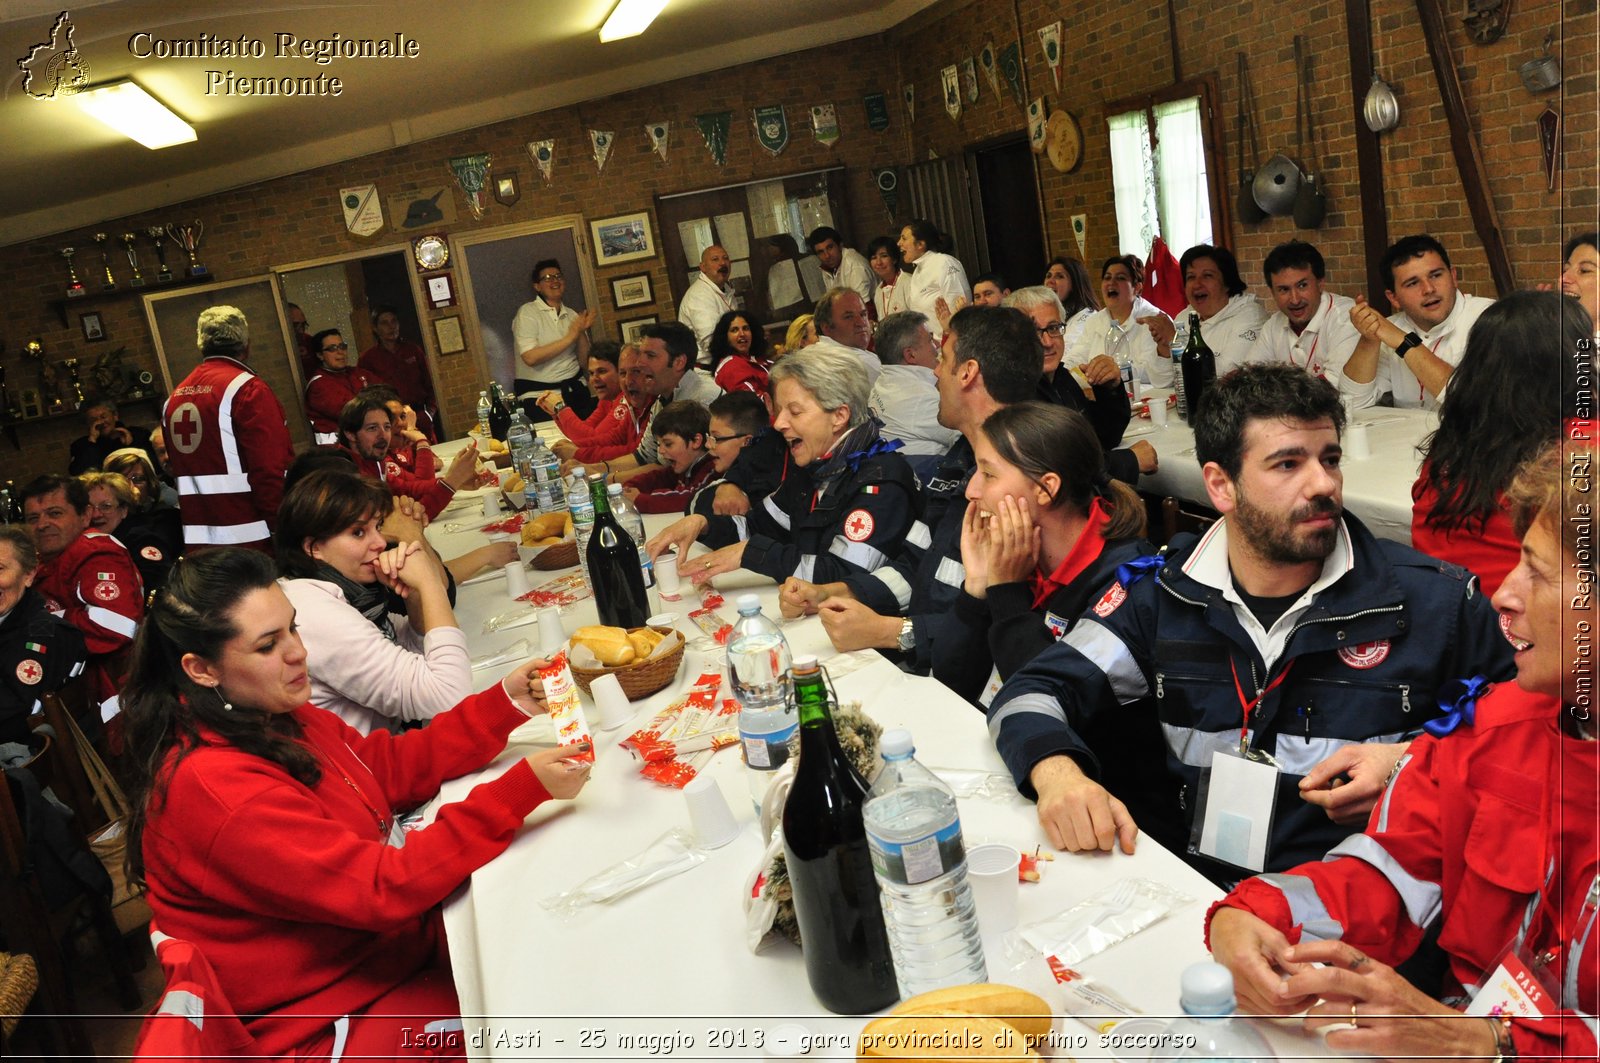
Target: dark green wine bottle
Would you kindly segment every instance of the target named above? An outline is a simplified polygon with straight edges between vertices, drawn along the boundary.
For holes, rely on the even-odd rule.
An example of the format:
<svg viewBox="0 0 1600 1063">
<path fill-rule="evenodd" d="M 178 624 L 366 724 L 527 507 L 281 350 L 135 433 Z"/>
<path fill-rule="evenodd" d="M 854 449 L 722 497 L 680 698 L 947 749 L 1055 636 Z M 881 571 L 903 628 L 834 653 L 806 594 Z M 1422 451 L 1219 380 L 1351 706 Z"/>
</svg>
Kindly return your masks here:
<svg viewBox="0 0 1600 1063">
<path fill-rule="evenodd" d="M 610 509 L 604 476 L 596 475 L 590 479 L 590 492 L 595 512 L 595 521 L 586 549 L 588 573 L 601 624 L 631 629 L 645 626 L 650 610 L 639 560 L 639 547 L 622 527 Z"/>
<path fill-rule="evenodd" d="M 900 998 L 861 809 L 869 788 L 841 749 L 830 713 L 830 694 L 826 677 L 814 657 L 796 658 L 791 669 L 792 692 L 799 714 L 800 750 L 798 767 L 782 815 L 783 844 L 811 990 L 823 1006 L 838 1014 L 862 1014 L 882 1009 Z"/>
</svg>

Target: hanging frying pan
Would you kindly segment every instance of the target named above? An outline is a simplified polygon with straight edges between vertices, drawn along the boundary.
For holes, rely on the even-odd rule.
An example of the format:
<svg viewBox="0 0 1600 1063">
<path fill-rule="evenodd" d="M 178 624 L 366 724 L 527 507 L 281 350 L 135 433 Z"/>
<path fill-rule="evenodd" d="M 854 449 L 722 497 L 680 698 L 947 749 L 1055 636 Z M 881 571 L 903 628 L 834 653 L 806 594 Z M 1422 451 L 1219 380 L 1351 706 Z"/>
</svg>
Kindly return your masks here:
<svg viewBox="0 0 1600 1063">
<path fill-rule="evenodd" d="M 1256 134 L 1254 102 L 1250 90 L 1246 54 L 1239 51 L 1237 58 L 1238 84 L 1237 134 L 1240 186 L 1238 191 L 1236 210 L 1241 221 L 1251 224 L 1259 223 L 1267 217 L 1254 198 L 1253 189 L 1254 171 L 1246 168 L 1246 139 L 1248 134 L 1250 145 L 1250 159 L 1259 158 L 1260 152 Z"/>
<path fill-rule="evenodd" d="M 1293 206 L 1293 215 L 1297 227 L 1305 229 L 1318 229 L 1328 214 L 1326 195 L 1315 174 L 1316 138 L 1311 102 L 1311 62 L 1302 36 L 1297 35 L 1294 40 L 1301 102 L 1300 111 L 1304 114 L 1305 142 L 1300 152 L 1306 164 Z"/>
</svg>

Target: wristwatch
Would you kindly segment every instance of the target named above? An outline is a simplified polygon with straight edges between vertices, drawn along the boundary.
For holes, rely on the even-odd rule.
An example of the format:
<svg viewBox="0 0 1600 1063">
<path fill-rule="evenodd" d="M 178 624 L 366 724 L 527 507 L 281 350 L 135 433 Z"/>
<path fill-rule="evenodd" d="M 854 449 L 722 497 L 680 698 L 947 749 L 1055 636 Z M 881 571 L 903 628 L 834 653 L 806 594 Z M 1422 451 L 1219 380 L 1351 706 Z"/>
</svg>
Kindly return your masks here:
<svg viewBox="0 0 1600 1063">
<path fill-rule="evenodd" d="M 1423 345 L 1423 339 L 1414 331 L 1407 334 L 1399 346 L 1395 348 L 1395 354 L 1403 359 L 1408 352 L 1412 349 Z"/>
<path fill-rule="evenodd" d="M 563 410 L 567 408 L 567 404 L 562 400 L 558 399 L 554 405 L 552 411 L 552 415 L 558 414 Z"/>
<path fill-rule="evenodd" d="M 913 650 L 915 645 L 914 624 L 912 619 L 908 618 L 903 620 L 897 639 L 897 647 L 901 653 L 909 653 Z"/>
</svg>

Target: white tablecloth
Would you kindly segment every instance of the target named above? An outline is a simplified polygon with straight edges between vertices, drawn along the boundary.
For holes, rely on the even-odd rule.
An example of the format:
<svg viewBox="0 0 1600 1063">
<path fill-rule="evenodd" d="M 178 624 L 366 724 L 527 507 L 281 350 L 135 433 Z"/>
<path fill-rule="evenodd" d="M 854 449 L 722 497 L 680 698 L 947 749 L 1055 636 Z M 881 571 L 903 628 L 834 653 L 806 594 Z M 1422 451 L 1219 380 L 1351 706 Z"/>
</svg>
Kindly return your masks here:
<svg viewBox="0 0 1600 1063">
<path fill-rule="evenodd" d="M 651 1058 L 649 1038 L 679 1038 L 674 1057 L 700 1059 L 762 1058 L 758 1041 L 782 1022 L 797 1022 L 813 1035 L 835 1035 L 840 1046 L 813 1055 L 846 1058 L 865 1019 L 835 1017 L 821 1009 L 810 992 L 800 952 L 784 942 L 756 956 L 747 949 L 740 896 L 763 848 L 737 749 L 723 750 L 708 765 L 741 824 L 739 837 L 687 872 L 564 919 L 539 903 L 644 850 L 663 833 L 689 824 L 682 794 L 639 777 L 635 761 L 616 744 L 633 726 L 596 735 L 597 763 L 588 787 L 572 802 L 551 801 L 535 812 L 510 849 L 478 872 L 444 910 L 452 963 L 473 1056 L 482 1059 Z M 1110 883 L 1129 876 L 1158 880 L 1194 898 L 1162 922 L 1079 966 L 1152 1015 L 1175 1012 L 1181 969 L 1204 958 L 1201 919 L 1218 890 L 1150 839 L 1141 839 L 1135 855 L 1060 855 L 1043 867 L 1043 882 L 1019 887 L 1022 923 L 1055 914 Z M 1006 773 L 977 712 L 932 679 L 907 675 L 870 651 L 835 661 L 835 668 L 870 662 L 836 679 L 841 698 L 859 701 L 880 724 L 911 727 L 924 765 Z M 1032 806 L 1011 789 L 1009 799 L 963 798 L 960 809 L 967 844 L 999 840 L 1028 851 L 1046 842 Z M 510 608 L 503 578 L 461 587 L 456 612 L 476 656 L 524 637 L 537 646 L 537 626 L 483 634 L 482 620 Z M 990 980 L 1026 986 L 1061 1007 L 1047 967 L 1039 956 L 1015 969 L 998 939 L 985 938 Z M 481 502 L 447 513 L 430 530 L 430 537 L 447 558 L 482 542 Z M 722 671 L 722 653 L 690 649 L 675 684 L 638 705 L 635 722 L 643 722 L 707 670 Z M 1059 1056 L 1110 1059 L 1095 1030 L 1074 1020 L 1058 1018 Z M 819 621 L 812 617 L 783 625 L 794 654 L 834 657 Z M 483 774 L 492 775 L 550 738 L 548 723 L 538 719 L 518 731 L 509 750 Z M 1269 1030 L 1283 1055 L 1326 1056 L 1319 1039 L 1282 1027 Z M 755 587 L 776 617 L 776 587 L 748 573 L 734 573 L 723 581 Z M 568 607 L 567 629 L 594 621 L 593 601 Z M 477 780 L 473 776 L 446 784 L 441 800 L 461 799 Z M 699 599 L 690 592 L 660 608 L 684 617 Z M 509 665 L 476 672 L 480 690 L 504 675 Z M 699 634 L 685 618 L 679 626 L 692 639 Z M 646 517 L 652 531 L 671 518 Z M 723 614 L 735 618 L 731 592 Z"/>
<path fill-rule="evenodd" d="M 1355 412 L 1351 420 L 1368 425 L 1371 455 L 1361 459 L 1346 456 L 1342 465 L 1344 473 L 1344 507 L 1360 519 L 1376 536 L 1411 545 L 1412 488 L 1420 469 L 1419 443 L 1437 427 L 1437 413 L 1413 409 L 1369 408 Z M 1157 450 L 1160 465 L 1156 473 L 1140 477 L 1139 488 L 1149 493 L 1193 500 L 1209 506 L 1190 427 L 1173 415 L 1166 427 L 1155 428 L 1146 420 L 1134 418 L 1123 438 L 1124 447 L 1142 438 Z"/>
</svg>

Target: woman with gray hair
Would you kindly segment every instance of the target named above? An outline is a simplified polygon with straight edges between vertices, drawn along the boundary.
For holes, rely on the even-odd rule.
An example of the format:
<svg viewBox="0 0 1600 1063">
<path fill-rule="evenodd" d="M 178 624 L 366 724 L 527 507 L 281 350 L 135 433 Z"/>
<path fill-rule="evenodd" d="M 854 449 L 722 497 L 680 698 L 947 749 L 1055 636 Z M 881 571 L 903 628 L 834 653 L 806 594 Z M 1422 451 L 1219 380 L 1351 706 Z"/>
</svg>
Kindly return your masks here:
<svg viewBox="0 0 1600 1063">
<path fill-rule="evenodd" d="M 649 540 L 648 548 L 652 558 L 675 546 L 680 556 L 679 572 L 699 584 L 741 567 L 781 581 L 792 575 L 814 582 L 838 581 L 853 571 L 878 569 L 908 536 L 915 538 L 922 506 L 919 484 L 906 460 L 895 452 L 901 444 L 882 440 L 879 424 L 868 411 L 869 378 L 859 360 L 849 354 L 811 346 L 776 363 L 770 373 L 774 428 L 788 445 L 782 479 L 776 489 L 741 517 L 717 516 L 709 508 L 692 513 Z M 711 553 L 687 561 L 687 549 L 697 538 L 714 548 Z"/>
</svg>

